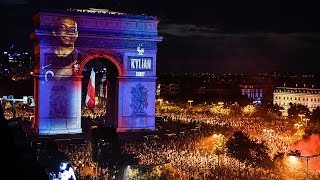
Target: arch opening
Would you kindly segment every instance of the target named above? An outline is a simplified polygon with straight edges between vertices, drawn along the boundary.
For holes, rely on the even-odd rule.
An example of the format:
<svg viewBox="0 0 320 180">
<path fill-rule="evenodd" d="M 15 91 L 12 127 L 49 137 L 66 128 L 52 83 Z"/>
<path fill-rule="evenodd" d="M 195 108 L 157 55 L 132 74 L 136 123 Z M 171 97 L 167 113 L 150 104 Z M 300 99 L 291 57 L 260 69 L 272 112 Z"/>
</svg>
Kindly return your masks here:
<svg viewBox="0 0 320 180">
<path fill-rule="evenodd" d="M 82 79 L 81 108 L 81 119 L 82 127 L 84 131 L 90 131 L 90 126 L 112 126 L 116 128 L 117 124 L 117 104 L 118 85 L 117 78 L 119 74 L 117 66 L 109 59 L 103 57 L 89 56 L 96 58 L 89 59 L 82 65 L 82 69 L 81 73 L 83 77 Z M 92 69 L 95 73 L 95 106 L 93 111 L 88 108 L 86 104 L 86 98 L 88 90 L 88 86 L 91 73 Z"/>
<path fill-rule="evenodd" d="M 112 62 L 112 64 L 116 67 L 118 74 L 118 76 L 123 76 L 123 71 L 121 65 L 117 59 L 110 55 L 106 53 L 102 52 L 103 53 L 93 53 L 89 55 L 86 56 L 82 61 L 80 65 L 80 69 L 83 69 L 88 62 L 94 59 L 105 59 L 111 62 Z M 79 75 L 81 76 L 83 72 L 81 71 L 79 71 Z"/>
</svg>

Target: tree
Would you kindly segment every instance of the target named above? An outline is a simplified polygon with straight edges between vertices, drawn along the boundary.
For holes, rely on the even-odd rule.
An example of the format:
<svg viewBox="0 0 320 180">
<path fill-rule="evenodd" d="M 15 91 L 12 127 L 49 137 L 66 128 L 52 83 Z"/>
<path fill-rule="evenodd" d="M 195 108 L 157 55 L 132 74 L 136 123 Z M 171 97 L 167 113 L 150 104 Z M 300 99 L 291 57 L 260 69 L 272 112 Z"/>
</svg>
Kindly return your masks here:
<svg viewBox="0 0 320 180">
<path fill-rule="evenodd" d="M 307 128 L 305 132 L 305 135 L 308 136 L 312 134 L 320 134 L 320 107 L 316 107 L 318 108 L 314 109 L 311 115 L 310 119 L 310 123 Z"/>
<path fill-rule="evenodd" d="M 248 135 L 240 131 L 236 131 L 233 135 L 233 137 L 231 138 L 226 142 L 227 152 L 228 155 L 237 159 L 241 162 L 254 167 L 260 167 L 264 168 L 271 167 L 272 163 L 271 159 L 268 154 L 268 149 L 265 145 L 264 143 L 258 143 L 253 141 L 249 139 Z"/>
<path fill-rule="evenodd" d="M 320 108 L 318 105 L 317 108 L 313 110 L 311 117 L 311 118 L 310 122 L 313 123 L 319 124 L 320 122 Z"/>
<path fill-rule="evenodd" d="M 226 143 L 227 150 L 227 154 L 232 157 L 237 159 L 241 162 L 244 163 L 248 162 L 251 155 L 250 154 L 250 148 L 249 148 L 251 143 L 249 138 L 247 135 L 240 131 L 236 131 L 233 135 L 233 137 L 229 139 Z"/>
<path fill-rule="evenodd" d="M 238 116 L 242 114 L 241 109 L 242 108 L 238 105 L 231 105 L 230 108 L 230 114 L 233 118 L 234 117 Z"/>
<path fill-rule="evenodd" d="M 267 146 L 263 143 L 259 143 L 252 141 L 251 149 L 250 149 L 252 161 L 251 164 L 252 165 L 255 167 L 268 168 L 273 166 L 272 160 L 268 154 L 268 150 Z"/>
<path fill-rule="evenodd" d="M 252 103 L 252 100 L 247 97 L 249 96 L 245 95 L 242 95 L 238 97 L 237 102 L 240 106 L 246 106 Z"/>
<path fill-rule="evenodd" d="M 285 109 L 283 107 L 278 105 L 279 104 L 273 104 L 275 105 L 268 106 L 266 107 L 271 110 L 269 111 L 271 112 L 277 116 L 280 117 L 282 116 L 282 112 L 281 111 Z"/>
<path fill-rule="evenodd" d="M 288 110 L 288 113 L 289 117 L 292 117 L 297 119 L 298 118 L 300 117 L 297 115 L 302 114 L 304 114 L 308 116 L 310 113 L 309 109 L 305 106 L 300 104 L 297 104 L 289 103 L 290 107 Z"/>
</svg>

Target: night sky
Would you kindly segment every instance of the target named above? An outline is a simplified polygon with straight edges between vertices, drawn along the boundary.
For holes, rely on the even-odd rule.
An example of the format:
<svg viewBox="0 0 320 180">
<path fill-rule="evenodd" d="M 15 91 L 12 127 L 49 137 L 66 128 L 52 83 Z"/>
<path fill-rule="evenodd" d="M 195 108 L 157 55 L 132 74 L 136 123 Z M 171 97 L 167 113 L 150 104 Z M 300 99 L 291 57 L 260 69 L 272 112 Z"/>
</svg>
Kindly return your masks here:
<svg viewBox="0 0 320 180">
<path fill-rule="evenodd" d="M 320 12 L 316 4 L 302 1 L 298 3 L 293 2 L 276 2 L 261 0 L 256 2 L 242 1 L 207 1 L 157 0 L 127 0 L 123 1 L 111 0 L 76 0 L 44 2 L 31 0 L 1 0 L 0 14 L 2 25 L 1 33 L 0 48 L 8 47 L 12 43 L 23 49 L 32 49 L 32 42 L 28 39 L 28 35 L 32 30 L 32 23 L 31 16 L 39 7 L 52 8 L 105 8 L 110 10 L 136 14 L 144 14 L 158 17 L 160 21 L 158 28 L 163 40 L 159 45 L 157 61 L 157 72 L 217 72 L 221 73 L 228 72 L 232 73 L 265 72 L 277 71 L 282 72 L 319 72 L 319 67 L 317 61 L 320 61 Z"/>
</svg>

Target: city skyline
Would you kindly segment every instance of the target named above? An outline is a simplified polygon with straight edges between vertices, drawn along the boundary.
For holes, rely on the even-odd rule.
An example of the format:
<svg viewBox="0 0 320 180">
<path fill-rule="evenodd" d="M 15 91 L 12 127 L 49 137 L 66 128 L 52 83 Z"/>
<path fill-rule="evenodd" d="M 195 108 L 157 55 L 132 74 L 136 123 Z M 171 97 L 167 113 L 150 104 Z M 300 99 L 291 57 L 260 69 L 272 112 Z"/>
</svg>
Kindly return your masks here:
<svg viewBox="0 0 320 180">
<path fill-rule="evenodd" d="M 24 1 L 20 0 L 1 3 L 1 18 L 6 24 L 1 31 L 3 35 L 2 48 L 15 44 L 18 47 L 32 50 L 32 42 L 29 38 L 29 34 L 32 30 L 32 15 L 39 7 L 52 8 L 87 8 L 91 7 L 105 9 L 133 14 L 144 14 L 158 17 L 159 22 L 158 27 L 159 35 L 163 36 L 163 41 L 159 43 L 158 49 L 157 66 L 157 72 L 214 72 L 247 73 L 280 71 L 287 72 L 318 72 L 316 64 L 320 56 L 320 39 L 319 26 L 316 22 L 318 13 L 312 4 L 306 4 L 256 3 L 215 3 L 211 6 L 205 3 L 200 4 L 188 3 L 163 1 L 159 2 L 155 1 L 93 1 L 89 3 L 82 1 L 71 1 L 67 3 L 42 3 L 35 1 Z"/>
</svg>

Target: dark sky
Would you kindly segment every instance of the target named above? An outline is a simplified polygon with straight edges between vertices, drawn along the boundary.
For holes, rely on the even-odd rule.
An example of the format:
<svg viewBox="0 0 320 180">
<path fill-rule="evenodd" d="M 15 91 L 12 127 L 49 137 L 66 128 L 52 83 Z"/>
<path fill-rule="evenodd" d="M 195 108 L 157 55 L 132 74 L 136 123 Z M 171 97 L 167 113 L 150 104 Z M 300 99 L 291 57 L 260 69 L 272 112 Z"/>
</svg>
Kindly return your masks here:
<svg viewBox="0 0 320 180">
<path fill-rule="evenodd" d="M 281 2 L 262 0 L 256 2 L 242 1 L 217 1 L 201 0 L 197 1 L 167 0 L 86 0 L 57 0 L 48 2 L 31 0 L 2 0 L 0 12 L 2 23 L 1 38 L 0 42 L 2 47 L 13 43 L 22 48 L 32 48 L 32 42 L 28 39 L 28 35 L 32 30 L 31 14 L 40 7 L 53 8 L 106 8 L 111 10 L 129 13 L 157 16 L 160 21 L 158 28 L 163 40 L 159 45 L 158 54 L 158 72 L 229 72 L 233 73 L 250 72 L 282 71 L 289 72 L 319 72 L 319 67 L 317 61 L 320 61 L 320 12 L 316 4 L 302 1 L 296 2 L 281 1 Z"/>
</svg>

